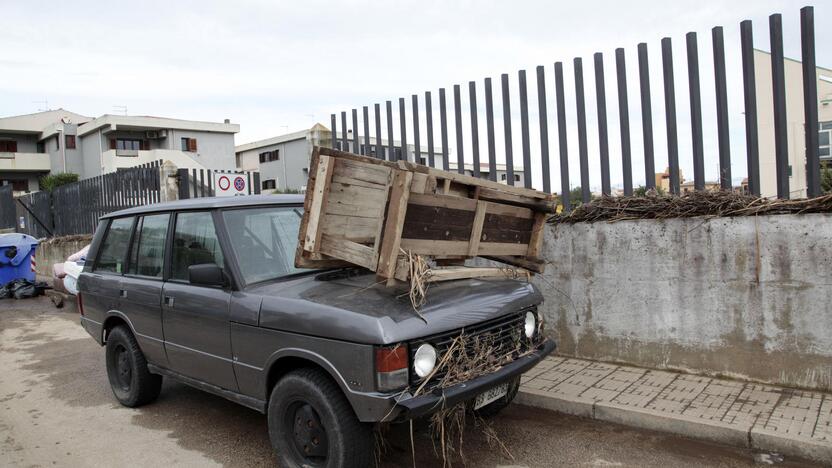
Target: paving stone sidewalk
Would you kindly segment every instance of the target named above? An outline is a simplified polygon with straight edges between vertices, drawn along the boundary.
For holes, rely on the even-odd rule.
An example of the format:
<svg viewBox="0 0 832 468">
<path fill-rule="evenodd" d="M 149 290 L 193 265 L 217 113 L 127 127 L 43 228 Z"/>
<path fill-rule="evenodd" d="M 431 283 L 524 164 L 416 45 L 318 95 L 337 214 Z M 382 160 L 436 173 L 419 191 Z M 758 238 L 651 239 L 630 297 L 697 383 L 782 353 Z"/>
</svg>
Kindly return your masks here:
<svg viewBox="0 0 832 468">
<path fill-rule="evenodd" d="M 807 458 L 832 464 L 832 394 L 797 390 L 773 386 L 616 365 L 586 360 L 550 356 L 522 377 L 518 403 L 631 426 L 674 433 L 695 438 Z"/>
</svg>

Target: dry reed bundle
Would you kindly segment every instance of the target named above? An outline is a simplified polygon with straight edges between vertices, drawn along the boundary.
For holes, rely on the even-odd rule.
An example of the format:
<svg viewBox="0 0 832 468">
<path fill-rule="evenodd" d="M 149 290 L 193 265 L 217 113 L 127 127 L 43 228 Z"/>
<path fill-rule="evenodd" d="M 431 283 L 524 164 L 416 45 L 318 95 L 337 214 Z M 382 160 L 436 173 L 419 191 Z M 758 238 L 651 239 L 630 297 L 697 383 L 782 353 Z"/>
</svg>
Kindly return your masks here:
<svg viewBox="0 0 832 468">
<path fill-rule="evenodd" d="M 568 214 L 556 215 L 548 221 L 552 223 L 571 223 L 605 221 L 612 222 L 637 219 L 659 219 L 697 217 L 723 217 L 784 214 L 821 213 L 832 212 L 832 194 L 810 199 L 784 200 L 773 200 L 724 191 L 713 192 L 693 192 L 680 196 L 665 196 L 652 193 L 639 197 L 602 197 L 587 204 L 582 204 Z"/>
</svg>

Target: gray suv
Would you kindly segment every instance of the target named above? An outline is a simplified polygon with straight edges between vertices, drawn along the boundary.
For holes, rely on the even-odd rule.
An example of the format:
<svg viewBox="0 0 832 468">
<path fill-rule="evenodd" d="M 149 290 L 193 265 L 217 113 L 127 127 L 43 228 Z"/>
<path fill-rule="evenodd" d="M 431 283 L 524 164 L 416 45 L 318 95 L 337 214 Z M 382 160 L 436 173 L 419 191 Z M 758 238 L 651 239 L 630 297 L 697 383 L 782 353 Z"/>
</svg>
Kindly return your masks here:
<svg viewBox="0 0 832 468">
<path fill-rule="evenodd" d="M 432 284 L 427 301 L 417 316 L 402 288 L 384 286 L 368 271 L 355 268 L 312 270 L 295 268 L 294 260 L 304 198 L 289 195 L 194 199 L 130 209 L 106 215 L 99 222 L 79 284 L 78 304 L 83 326 L 99 344 L 106 346 L 106 368 L 113 393 L 120 403 L 133 408 L 157 399 L 164 376 L 226 398 L 267 415 L 270 439 L 282 466 L 370 466 L 373 458 L 373 423 L 406 421 L 433 413 L 440 408 L 466 402 L 481 414 L 492 414 L 509 404 L 518 390 L 520 375 L 554 350 L 554 342 L 542 336 L 537 306 L 543 300 L 539 291 L 527 282 L 505 279 L 468 279 Z M 449 386 L 438 385 L 442 369 L 435 369 L 452 339 L 463 333 L 467 336 L 489 336 L 493 343 L 511 342 L 518 354 L 489 374 Z"/>
</svg>

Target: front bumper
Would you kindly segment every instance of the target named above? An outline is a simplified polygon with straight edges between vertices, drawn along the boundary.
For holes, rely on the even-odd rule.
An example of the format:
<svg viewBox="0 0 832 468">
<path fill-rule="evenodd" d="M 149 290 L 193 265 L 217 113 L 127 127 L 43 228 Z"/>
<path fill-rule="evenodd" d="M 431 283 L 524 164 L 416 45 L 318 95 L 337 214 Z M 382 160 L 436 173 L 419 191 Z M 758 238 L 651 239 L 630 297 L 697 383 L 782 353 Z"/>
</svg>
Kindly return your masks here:
<svg viewBox="0 0 832 468">
<path fill-rule="evenodd" d="M 546 339 L 539 345 L 535 351 L 520 358 L 504 366 L 496 372 L 444 389 L 435 389 L 431 393 L 407 399 L 396 401 L 396 407 L 401 409 L 396 418 L 398 420 L 407 420 L 420 417 L 474 398 L 482 392 L 508 381 L 532 368 L 544 358 L 555 350 L 556 344 L 552 339 Z"/>
</svg>

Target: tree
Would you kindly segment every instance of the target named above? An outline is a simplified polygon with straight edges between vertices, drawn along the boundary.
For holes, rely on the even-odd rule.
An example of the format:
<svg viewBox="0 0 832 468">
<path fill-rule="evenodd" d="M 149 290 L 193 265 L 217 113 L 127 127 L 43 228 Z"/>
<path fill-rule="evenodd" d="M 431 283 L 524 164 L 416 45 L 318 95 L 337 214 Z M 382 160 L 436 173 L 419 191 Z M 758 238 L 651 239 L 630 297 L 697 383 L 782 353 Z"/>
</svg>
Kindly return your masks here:
<svg viewBox="0 0 832 468">
<path fill-rule="evenodd" d="M 39 183 L 41 190 L 51 191 L 60 186 L 76 182 L 79 180 L 79 175 L 72 173 L 58 173 L 46 175 L 40 178 Z"/>
<path fill-rule="evenodd" d="M 642 185 L 633 190 L 633 195 L 635 196 L 642 197 L 647 196 L 648 189 L 646 188 L 647 187 Z M 661 196 L 665 195 L 665 191 L 660 187 L 656 187 L 655 192 L 656 194 Z"/>
<path fill-rule="evenodd" d="M 832 168 L 829 163 L 824 163 L 821 167 L 820 180 L 821 178 L 821 188 L 823 193 L 828 193 L 832 192 Z"/>
</svg>

